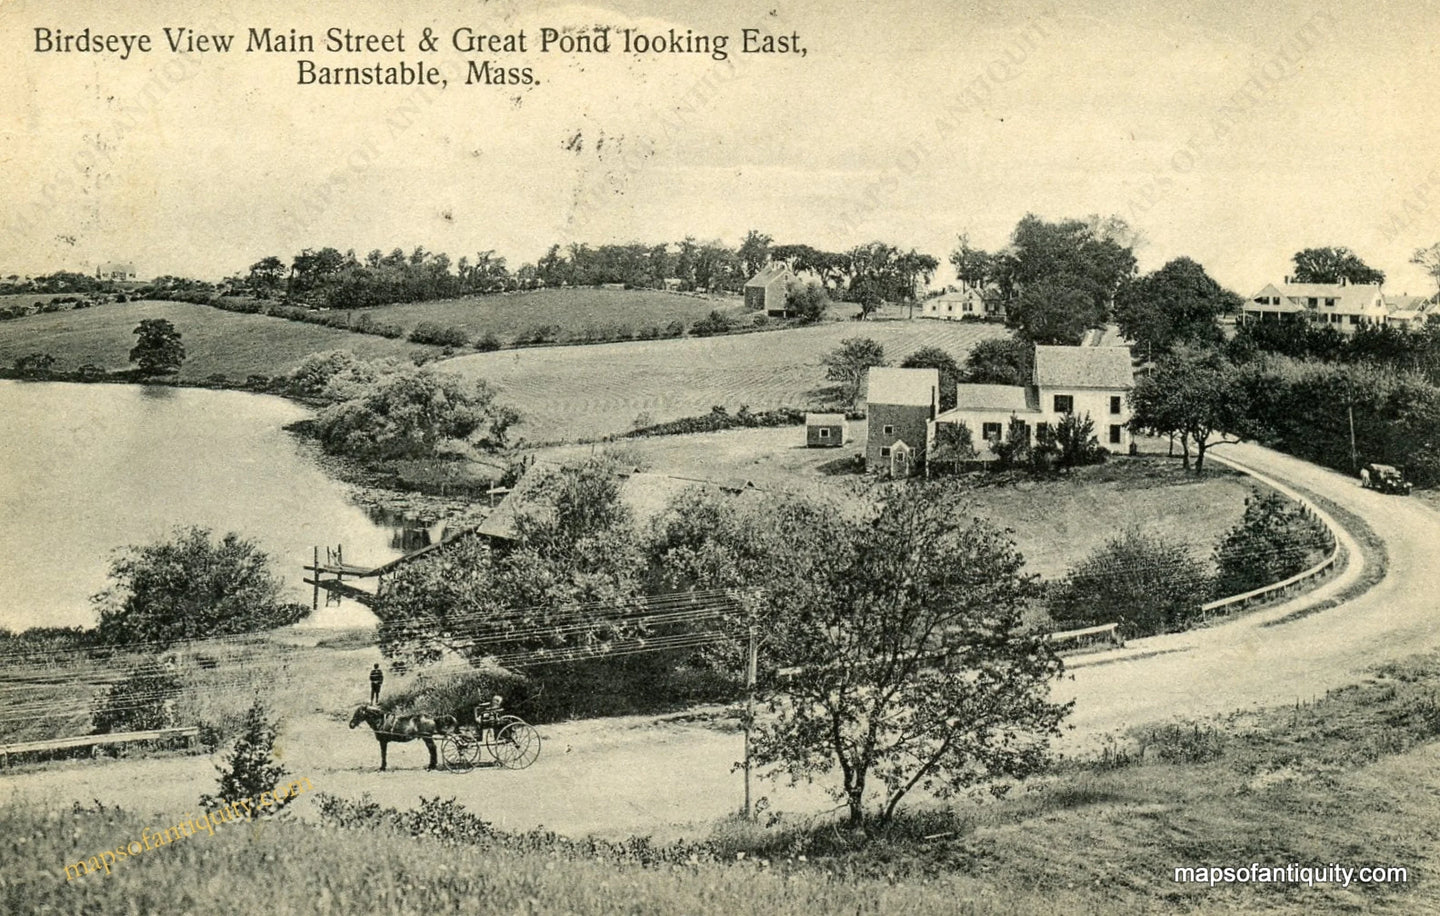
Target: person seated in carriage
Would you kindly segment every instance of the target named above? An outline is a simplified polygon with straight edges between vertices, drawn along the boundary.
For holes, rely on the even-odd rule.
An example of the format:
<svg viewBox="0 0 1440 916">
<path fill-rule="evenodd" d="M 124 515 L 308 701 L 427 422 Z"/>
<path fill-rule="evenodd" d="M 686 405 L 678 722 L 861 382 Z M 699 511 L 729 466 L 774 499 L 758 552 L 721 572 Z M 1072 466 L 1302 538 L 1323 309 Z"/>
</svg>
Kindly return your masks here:
<svg viewBox="0 0 1440 916">
<path fill-rule="evenodd" d="M 474 717 L 476 725 L 482 732 L 487 729 L 496 730 L 500 727 L 503 707 L 503 698 L 495 694 L 488 705 L 484 704 L 477 706 L 474 711 Z"/>
</svg>

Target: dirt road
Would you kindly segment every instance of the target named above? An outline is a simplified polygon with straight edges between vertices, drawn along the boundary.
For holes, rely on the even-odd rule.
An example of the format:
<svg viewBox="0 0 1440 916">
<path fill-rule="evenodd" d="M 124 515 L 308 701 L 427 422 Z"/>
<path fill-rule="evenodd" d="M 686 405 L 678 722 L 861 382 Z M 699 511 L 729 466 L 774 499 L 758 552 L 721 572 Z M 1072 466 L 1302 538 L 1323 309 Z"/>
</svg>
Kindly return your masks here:
<svg viewBox="0 0 1440 916">
<path fill-rule="evenodd" d="M 1072 752 L 1094 742 L 1098 736 L 1138 723 L 1292 702 L 1356 680 L 1369 666 L 1440 645 L 1440 566 L 1435 563 L 1440 537 L 1440 515 L 1420 501 L 1363 490 L 1350 478 L 1254 446 L 1225 446 L 1220 450 L 1234 461 L 1321 495 L 1366 519 L 1387 545 L 1390 567 L 1387 579 L 1357 599 L 1291 622 L 1263 625 L 1342 590 L 1344 577 L 1292 602 L 1205 630 L 1132 642 L 1125 651 L 1080 657 L 1057 692 L 1076 701 L 1073 729 L 1061 746 Z M 535 766 L 523 772 L 480 770 L 464 775 L 426 772 L 423 745 L 391 745 L 391 772 L 379 774 L 377 744 L 364 728 L 351 732 L 335 714 L 293 716 L 283 737 L 286 766 L 321 790 L 356 798 L 364 791 L 383 804 L 410 806 L 422 796 L 455 796 L 472 810 L 511 830 L 542 825 L 566 833 L 697 835 L 704 823 L 738 809 L 742 798 L 741 776 L 730 767 L 741 756 L 741 738 L 732 721 L 637 718 L 568 723 L 544 728 L 544 752 Z M 192 810 L 199 794 L 215 787 L 212 760 L 192 757 L 94 763 L 74 762 L 0 779 L 0 801 L 19 796 L 52 806 L 96 798 L 174 818 Z M 784 789 L 758 784 L 780 810 L 821 811 L 833 805 L 818 788 Z"/>
</svg>

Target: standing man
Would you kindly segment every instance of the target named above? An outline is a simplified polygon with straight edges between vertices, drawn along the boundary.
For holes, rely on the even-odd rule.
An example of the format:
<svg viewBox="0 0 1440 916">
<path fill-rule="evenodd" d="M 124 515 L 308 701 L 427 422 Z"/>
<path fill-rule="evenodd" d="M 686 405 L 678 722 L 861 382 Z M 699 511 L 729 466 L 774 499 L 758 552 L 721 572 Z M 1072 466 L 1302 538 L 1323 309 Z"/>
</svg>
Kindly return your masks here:
<svg viewBox="0 0 1440 916">
<path fill-rule="evenodd" d="M 369 674 L 369 678 L 371 690 L 370 702 L 374 704 L 378 702 L 381 686 L 384 680 L 384 676 L 379 664 L 376 663 Z"/>
</svg>

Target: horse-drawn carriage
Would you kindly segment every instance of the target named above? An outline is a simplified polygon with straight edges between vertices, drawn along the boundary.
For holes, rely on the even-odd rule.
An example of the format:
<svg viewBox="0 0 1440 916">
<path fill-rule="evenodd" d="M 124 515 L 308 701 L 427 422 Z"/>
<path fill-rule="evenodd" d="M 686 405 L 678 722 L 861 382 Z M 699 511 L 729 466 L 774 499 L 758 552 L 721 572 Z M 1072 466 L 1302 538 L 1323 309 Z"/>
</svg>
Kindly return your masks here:
<svg viewBox="0 0 1440 916">
<path fill-rule="evenodd" d="M 459 726 L 440 736 L 440 757 L 447 769 L 457 772 L 467 772 L 481 763 L 482 751 L 486 751 L 493 762 L 506 769 L 524 769 L 535 762 L 540 752 L 540 736 L 535 728 L 517 716 L 504 714 L 498 707 L 479 706 L 474 711 L 474 727 Z"/>
<path fill-rule="evenodd" d="M 440 758 L 448 770 L 465 773 L 480 764 L 485 751 L 493 763 L 508 769 L 523 769 L 534 763 L 540 754 L 540 736 L 535 728 L 517 716 L 504 714 L 498 696 L 492 704 L 475 707 L 473 725 L 461 725 L 454 716 L 403 715 L 385 712 L 374 704 L 357 708 L 349 721 L 352 729 L 363 723 L 369 725 L 381 748 L 381 771 L 388 769 L 387 750 L 391 742 L 422 741 L 430 753 L 429 769 L 437 769 L 436 743 L 440 748 Z"/>
</svg>

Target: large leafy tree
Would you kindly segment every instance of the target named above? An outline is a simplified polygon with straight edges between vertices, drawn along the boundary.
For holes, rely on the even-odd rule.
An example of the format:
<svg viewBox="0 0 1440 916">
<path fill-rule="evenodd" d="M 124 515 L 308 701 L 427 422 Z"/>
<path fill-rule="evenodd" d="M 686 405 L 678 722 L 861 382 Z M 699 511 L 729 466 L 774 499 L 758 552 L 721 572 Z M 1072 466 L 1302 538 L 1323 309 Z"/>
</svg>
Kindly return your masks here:
<svg viewBox="0 0 1440 916">
<path fill-rule="evenodd" d="M 774 237 L 753 229 L 747 233 L 738 250 L 738 257 L 743 275 L 747 278 L 752 277 L 762 269 L 768 261 L 770 256 L 770 247 Z"/>
<path fill-rule="evenodd" d="M 622 499 L 616 464 L 604 456 L 546 471 L 533 471 L 511 497 L 518 500 L 513 543 L 498 551 L 477 538 L 467 538 L 401 568 L 383 585 L 375 604 L 382 650 L 389 657 L 420 663 L 436 661 L 449 651 L 473 660 L 506 652 L 601 651 L 605 642 L 629 634 L 623 623 L 615 623 L 640 597 L 644 584 L 644 556 L 630 511 Z"/>
<path fill-rule="evenodd" d="M 1103 321 L 1110 300 L 1136 269 L 1136 261 L 1130 244 L 1133 235 L 1119 218 L 1047 222 L 1031 213 L 1020 220 L 1012 234 L 1010 252 L 1013 258 L 1008 267 L 1016 287 L 1021 291 L 1041 281 L 1063 279 L 1063 284 L 1089 294 Z"/>
<path fill-rule="evenodd" d="M 938 370 L 940 381 L 939 397 L 941 410 L 950 410 L 956 406 L 957 391 L 956 387 L 962 379 L 963 373 L 958 363 L 949 353 L 936 346 L 926 346 L 908 355 L 899 365 L 903 368 L 933 368 Z"/>
<path fill-rule="evenodd" d="M 1210 592 L 1210 578 L 1204 567 L 1183 543 L 1132 528 L 1105 544 L 1072 569 L 1054 588 L 1048 605 L 1053 618 L 1069 626 L 1081 626 L 1119 621 L 1125 625 L 1127 635 L 1144 636 L 1180 628 L 1191 620 Z"/>
<path fill-rule="evenodd" d="M 182 335 L 167 319 L 143 319 L 132 333 L 138 337 L 136 345 L 129 352 L 129 360 L 137 364 L 142 375 L 157 375 L 177 371 L 182 367 L 186 354 L 181 339 Z"/>
<path fill-rule="evenodd" d="M 1249 427 L 1246 390 L 1236 367 L 1217 350 L 1181 346 L 1156 362 L 1153 372 L 1138 381 L 1129 396 L 1133 412 L 1131 427 L 1156 434 L 1180 436 L 1184 450 L 1184 465 L 1189 468 L 1189 446 L 1192 442 L 1196 449 L 1194 468 L 1196 475 L 1202 474 L 1204 458 L 1212 436 L 1230 434 L 1228 441 L 1241 441 Z"/>
<path fill-rule="evenodd" d="M 1158 270 L 1124 286 L 1117 297 L 1114 316 L 1121 330 L 1148 356 L 1166 352 L 1177 343 L 1218 345 L 1224 340 L 1217 321 L 1220 315 L 1237 310 L 1243 300 L 1238 295 L 1226 290 L 1210 277 L 1201 265 L 1185 256 L 1171 261 Z"/>
<path fill-rule="evenodd" d="M 1029 385 L 1033 376 L 1033 364 L 1034 348 L 1030 342 L 1019 338 L 993 338 L 977 343 L 967 355 L 964 373 L 965 381 L 976 384 Z"/>
<path fill-rule="evenodd" d="M 420 368 L 403 368 L 384 374 L 362 387 L 346 400 L 328 408 L 318 418 L 317 427 L 323 446 L 332 453 L 375 458 L 409 458 L 434 456 L 443 442 L 467 442 L 489 449 L 503 447 L 510 427 L 520 418 L 516 410 L 495 403 L 496 390 L 483 380 L 471 380 L 427 366 Z"/>
<path fill-rule="evenodd" d="M 1026 285 L 1018 297 L 1007 304 L 1006 321 L 1024 339 L 1037 344 L 1077 345 L 1086 330 L 1104 324 L 1105 309 L 1087 288 L 1087 283 L 1071 275 L 1062 274 L 1043 278 Z"/>
<path fill-rule="evenodd" d="M 255 543 L 230 532 L 216 541 L 208 529 L 193 527 L 176 530 L 170 538 L 124 551 L 112 562 L 109 574 L 111 586 L 93 598 L 100 611 L 98 638 L 110 644 L 151 643 L 165 646 L 177 640 L 243 633 L 287 625 L 297 621 L 306 613 L 303 605 L 280 604 L 281 582 L 273 572 L 271 560 Z"/>
<path fill-rule="evenodd" d="M 1411 263 L 1421 267 L 1436 283 L 1440 289 L 1440 242 L 1427 248 L 1417 248 L 1411 258 Z"/>
<path fill-rule="evenodd" d="M 795 780 L 840 775 L 832 793 L 848 807 L 850 824 L 860 826 L 878 789 L 878 818 L 886 822 L 909 792 L 919 789 L 941 799 L 975 785 L 1024 776 L 1039 770 L 1068 707 L 1048 701 L 1049 686 L 1063 668 L 1043 633 L 1025 630 L 1019 618 L 1033 592 L 1033 581 L 1023 573 L 1023 560 L 1008 537 L 981 520 L 962 526 L 955 521 L 966 516 L 953 487 L 920 484 L 887 490 L 870 518 L 842 529 L 847 535 L 825 548 L 829 561 L 806 591 L 765 598 L 773 613 L 767 624 L 767 648 L 791 674 L 776 686 L 756 730 L 756 759 Z"/>
<path fill-rule="evenodd" d="M 1295 267 L 1294 281 L 1304 283 L 1338 283 L 1342 280 L 1352 284 L 1384 283 L 1385 273 L 1366 264 L 1347 247 L 1319 247 L 1303 249 L 1291 256 Z"/>
<path fill-rule="evenodd" d="M 861 386 L 870 368 L 885 365 L 884 347 L 872 338 L 852 337 L 842 340 L 837 348 L 823 357 L 822 361 L 826 368 L 826 378 L 841 383 L 848 403 L 854 405 L 858 399 Z"/>
</svg>

